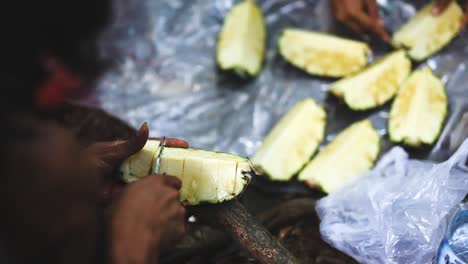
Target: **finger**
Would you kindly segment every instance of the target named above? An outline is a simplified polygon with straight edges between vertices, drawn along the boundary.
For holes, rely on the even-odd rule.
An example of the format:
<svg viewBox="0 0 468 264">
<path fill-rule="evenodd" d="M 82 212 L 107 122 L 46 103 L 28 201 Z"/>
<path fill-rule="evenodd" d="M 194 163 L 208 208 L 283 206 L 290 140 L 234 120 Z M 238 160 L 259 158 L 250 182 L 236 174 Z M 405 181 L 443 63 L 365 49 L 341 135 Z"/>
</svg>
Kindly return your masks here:
<svg viewBox="0 0 468 264">
<path fill-rule="evenodd" d="M 173 223 L 173 231 L 172 235 L 173 235 L 171 239 L 174 240 L 171 242 L 178 242 L 183 236 L 187 231 L 187 224 L 185 220 L 185 215 L 186 213 L 184 208 L 180 206 L 174 206 L 169 210 L 173 211 L 170 213 Z"/>
<path fill-rule="evenodd" d="M 134 137 L 128 141 L 128 145 L 127 149 L 129 156 L 134 154 L 140 151 L 145 145 L 149 137 L 149 130 L 147 122 L 144 122 L 143 124 L 138 131 L 135 137 Z"/>
<path fill-rule="evenodd" d="M 432 10 L 432 15 L 436 16 L 444 12 L 445 10 L 449 5 L 452 1 L 453 0 L 438 0 L 434 6 Z"/>
<path fill-rule="evenodd" d="M 349 19 L 360 25 L 361 27 L 369 30 L 373 28 L 376 21 L 369 16 L 364 13 L 365 12 L 360 11 L 358 12 L 353 12 L 349 14 Z"/>
<path fill-rule="evenodd" d="M 387 41 L 388 41 L 390 37 L 389 36 L 385 29 L 383 22 L 380 17 L 379 12 L 378 5 L 376 0 L 366 0 L 365 3 L 367 11 L 372 19 L 377 22 L 376 27 L 375 25 L 376 33 L 382 40 Z"/>
<path fill-rule="evenodd" d="M 186 220 L 185 222 L 186 216 L 186 210 L 184 207 L 177 205 L 179 206 L 175 207 L 175 217 L 177 221 L 178 225 L 178 229 L 180 234 L 184 234 L 186 230 Z"/>
<path fill-rule="evenodd" d="M 179 139 L 171 138 L 166 138 L 165 141 L 166 141 L 166 145 L 167 147 L 182 148 L 188 148 L 189 146 L 189 144 L 185 141 Z M 159 137 L 155 138 L 150 138 L 148 139 L 160 141 L 163 139 Z"/>
<path fill-rule="evenodd" d="M 170 186 L 178 190 L 180 190 L 180 189 L 182 185 L 182 181 L 176 177 L 172 176 L 169 176 L 165 175 L 165 183 Z"/>
<path fill-rule="evenodd" d="M 364 3 L 368 13 L 370 16 L 372 18 L 376 20 L 380 20 L 380 18 L 378 10 L 377 1 L 375 0 L 366 0 Z"/>
<path fill-rule="evenodd" d="M 146 121 L 140 128 L 137 133 L 132 139 L 128 140 L 118 140 L 111 142 L 104 142 L 98 143 L 95 145 L 101 144 L 98 146 L 102 147 L 103 151 L 100 156 L 102 160 L 113 166 L 120 163 L 127 158 L 135 154 L 141 150 L 145 145 L 148 139 L 149 133 L 148 127 Z"/>
<path fill-rule="evenodd" d="M 172 217 L 176 222 L 180 222 L 181 223 L 185 222 L 186 209 L 182 206 L 178 199 L 179 199 L 179 197 L 178 192 L 172 189 L 172 192 L 165 196 L 165 199 L 166 197 L 168 203 L 166 205 L 166 213 Z"/>
<path fill-rule="evenodd" d="M 358 34 L 362 34 L 363 32 L 363 31 L 360 25 L 356 23 L 352 20 L 347 20 L 349 21 L 344 22 L 345 25 L 354 32 Z"/>
<path fill-rule="evenodd" d="M 390 38 L 390 36 L 386 30 L 385 29 L 383 24 L 380 19 L 378 22 L 378 26 L 376 26 L 375 31 L 374 31 L 376 35 L 382 39 L 383 41 L 388 42 Z"/>
<path fill-rule="evenodd" d="M 353 20 L 353 21 L 361 26 L 361 27 L 374 33 L 384 40 L 384 41 L 388 41 L 389 37 L 380 21 L 381 20 L 376 20 L 374 19 L 362 12 L 355 12 L 350 14 L 350 16 Z"/>
<path fill-rule="evenodd" d="M 181 188 L 182 184 L 181 180 L 174 176 L 164 175 L 153 174 L 150 176 L 156 177 L 160 177 L 162 178 L 164 183 L 168 186 L 174 188 L 178 190 Z"/>
<path fill-rule="evenodd" d="M 164 174 L 151 174 L 146 177 L 144 177 L 138 182 L 145 181 L 146 181 L 145 185 L 146 184 L 161 186 L 161 182 L 163 186 L 178 190 L 181 188 L 182 182 L 177 177 Z"/>
<path fill-rule="evenodd" d="M 343 23 L 344 21 L 345 16 L 344 13 L 344 8 L 341 6 L 339 6 L 339 1 L 341 0 L 336 0 L 332 1 L 332 12 L 334 16 L 338 21 Z"/>
<path fill-rule="evenodd" d="M 332 11 L 335 16 L 340 13 L 340 9 L 341 10 L 338 5 L 339 5 L 339 1 L 341 0 L 332 0 L 331 3 L 331 5 Z"/>
</svg>

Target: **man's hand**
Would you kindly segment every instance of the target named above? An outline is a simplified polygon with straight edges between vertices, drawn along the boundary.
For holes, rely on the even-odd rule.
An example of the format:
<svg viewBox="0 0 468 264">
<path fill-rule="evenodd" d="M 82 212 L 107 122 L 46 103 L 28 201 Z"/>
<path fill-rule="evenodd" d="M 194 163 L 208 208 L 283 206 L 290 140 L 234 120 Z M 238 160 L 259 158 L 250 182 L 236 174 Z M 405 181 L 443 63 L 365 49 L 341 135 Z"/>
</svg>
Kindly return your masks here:
<svg viewBox="0 0 468 264">
<path fill-rule="evenodd" d="M 179 201 L 179 190 L 181 186 L 181 182 L 176 178 L 171 176 L 155 175 L 150 175 L 128 186 L 119 198 L 113 211 L 110 238 L 110 245 L 111 263 L 118 264 L 122 263 L 125 264 L 133 263 L 137 264 L 152 263 L 157 263 L 158 253 L 168 248 L 180 239 L 185 232 L 185 210 Z"/>
<path fill-rule="evenodd" d="M 345 25 L 355 32 L 360 34 L 365 31 L 372 32 L 385 41 L 389 41 L 389 34 L 385 31 L 383 23 L 379 16 L 376 0 L 333 0 L 332 3 L 333 13 L 337 20 Z"/>
<path fill-rule="evenodd" d="M 105 204 L 110 201 L 121 192 L 123 186 L 119 186 L 117 177 L 113 174 L 123 161 L 134 154 L 140 151 L 146 143 L 149 137 L 149 130 L 145 122 L 140 128 L 134 138 L 127 140 L 120 140 L 108 142 L 99 142 L 92 145 L 86 149 L 87 155 L 89 155 L 92 161 L 92 165 L 98 168 L 99 173 L 102 184 L 102 199 Z M 178 139 L 166 139 L 166 146 L 170 147 L 187 148 L 189 143 Z M 150 138 L 154 140 L 159 140 L 159 138 Z"/>
<path fill-rule="evenodd" d="M 145 122 L 131 140 L 122 140 L 107 142 L 98 142 L 88 147 L 85 151 L 91 161 L 90 165 L 97 169 L 102 191 L 101 201 L 106 207 L 104 212 L 105 216 L 110 222 L 111 229 L 110 238 L 110 252 L 113 263 L 157 263 L 158 251 L 163 250 L 179 239 L 185 231 L 185 210 L 179 200 L 179 191 L 181 183 L 177 178 L 159 175 L 151 175 L 131 184 L 125 185 L 119 181 L 116 171 L 124 160 L 140 151 L 144 147 L 149 137 L 149 130 Z M 172 147 L 187 148 L 188 144 L 181 140 L 168 138 L 165 146 Z M 161 138 L 150 138 L 155 141 Z"/>
<path fill-rule="evenodd" d="M 432 14 L 436 16 L 442 13 L 449 5 L 453 0 L 437 0 L 437 1 L 432 11 Z M 466 13 L 464 18 L 462 22 L 463 27 L 464 26 L 468 24 L 468 1 L 466 1 L 465 6 L 465 11 Z"/>
</svg>

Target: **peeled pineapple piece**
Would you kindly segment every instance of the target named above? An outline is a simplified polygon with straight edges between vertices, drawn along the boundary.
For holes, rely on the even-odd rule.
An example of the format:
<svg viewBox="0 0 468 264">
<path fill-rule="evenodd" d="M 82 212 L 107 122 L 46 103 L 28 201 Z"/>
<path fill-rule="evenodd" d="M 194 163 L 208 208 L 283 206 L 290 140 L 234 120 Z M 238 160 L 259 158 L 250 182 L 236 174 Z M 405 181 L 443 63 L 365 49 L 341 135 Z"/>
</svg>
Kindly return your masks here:
<svg viewBox="0 0 468 264">
<path fill-rule="evenodd" d="M 273 180 L 280 181 L 290 180 L 305 164 L 315 152 L 323 138 L 325 130 L 326 118 L 326 112 L 312 99 L 306 99 L 296 104 L 275 126 L 266 137 L 263 143 L 252 158 L 252 163 L 257 170 L 266 174 Z"/>
<path fill-rule="evenodd" d="M 435 76 L 429 68 L 415 71 L 401 87 L 392 106 L 388 123 L 389 133 L 391 141 L 396 142 L 402 142 L 407 145 L 416 147 L 422 145 L 432 145 L 437 139 L 442 129 L 445 118 L 447 114 L 448 102 L 443 83 Z"/>
<path fill-rule="evenodd" d="M 186 149 L 165 147 L 162 154 L 159 174 L 166 174 L 178 177 L 182 182 L 182 186 L 180 192 L 180 200 L 188 204 L 193 205 L 201 203 L 218 203 L 232 199 L 241 194 L 248 183 L 253 172 L 250 161 L 248 159 L 234 155 L 193 149 Z M 144 149 L 128 159 L 122 164 L 120 172 L 123 180 L 129 183 L 136 181 L 146 176 L 151 172 L 155 172 L 155 158 L 159 153 L 159 147 L 154 150 L 153 146 L 159 146 L 158 141 L 148 141 Z M 136 168 L 146 168 L 144 169 L 133 170 Z M 150 156 L 152 162 L 148 163 Z"/>
<path fill-rule="evenodd" d="M 411 58 L 415 60 L 420 61 L 425 59 L 441 49 L 451 41 L 458 33 L 461 30 L 462 26 L 463 11 L 456 1 L 451 1 L 451 2 L 445 11 L 441 14 L 437 16 L 432 15 L 431 12 L 434 6 L 434 3 L 428 4 L 414 16 L 399 30 L 393 35 L 392 44 L 397 47 L 405 47 L 409 49 L 408 53 Z"/>
<path fill-rule="evenodd" d="M 147 142 L 141 151 L 130 157 L 123 163 L 120 169 L 121 176 L 125 182 L 130 182 L 135 179 L 143 177 L 151 173 L 155 154 L 158 151 L 160 142 L 152 140 L 148 140 Z"/>
<path fill-rule="evenodd" d="M 379 153 L 380 148 L 379 144 L 380 140 L 379 136 L 369 120 L 364 120 L 353 124 L 344 130 L 313 159 L 304 169 L 299 175 L 299 179 L 312 187 L 320 186 L 327 194 L 333 192 L 341 188 L 350 181 L 353 176 L 366 172 L 372 167 Z"/>
<path fill-rule="evenodd" d="M 261 9 L 257 6 L 253 0 L 246 0 L 234 6 L 227 15 L 220 33 L 217 48 L 217 60 L 221 69 L 226 70 L 232 70 L 241 76 L 255 76 L 261 71 L 264 56 L 265 48 L 266 30 L 263 15 Z"/>
<path fill-rule="evenodd" d="M 383 57 L 363 71 L 355 75 L 338 81 L 333 84 L 330 90 L 331 93 L 338 97 L 343 98 L 344 102 L 353 110 L 366 110 L 380 106 L 384 104 L 394 96 L 400 86 L 410 73 L 411 69 L 411 62 L 406 56 L 405 51 L 396 51 Z"/>
<path fill-rule="evenodd" d="M 310 74 L 315 75 L 331 77 L 339 77 L 346 76 L 359 71 L 367 65 L 367 56 L 370 52 L 370 49 L 366 43 L 342 38 L 327 34 L 297 29 L 286 29 L 283 33 L 279 40 L 279 50 L 281 54 L 287 61 Z"/>
</svg>

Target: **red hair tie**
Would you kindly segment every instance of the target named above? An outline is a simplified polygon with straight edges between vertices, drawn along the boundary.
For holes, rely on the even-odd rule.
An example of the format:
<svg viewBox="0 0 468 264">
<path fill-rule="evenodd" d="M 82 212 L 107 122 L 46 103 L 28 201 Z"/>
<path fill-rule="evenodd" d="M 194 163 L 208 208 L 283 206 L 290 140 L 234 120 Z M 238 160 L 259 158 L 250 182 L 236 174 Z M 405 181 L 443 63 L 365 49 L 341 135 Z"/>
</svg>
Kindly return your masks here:
<svg viewBox="0 0 468 264">
<path fill-rule="evenodd" d="M 50 72 L 49 78 L 47 80 L 37 91 L 35 97 L 35 102 L 37 106 L 43 108 L 56 107 L 61 105 L 65 102 L 67 97 L 71 95 L 71 93 L 77 90 L 81 85 L 81 81 L 78 76 L 74 75 L 63 66 L 59 64 L 55 58 L 49 57 L 46 61 L 46 66 Z"/>
</svg>

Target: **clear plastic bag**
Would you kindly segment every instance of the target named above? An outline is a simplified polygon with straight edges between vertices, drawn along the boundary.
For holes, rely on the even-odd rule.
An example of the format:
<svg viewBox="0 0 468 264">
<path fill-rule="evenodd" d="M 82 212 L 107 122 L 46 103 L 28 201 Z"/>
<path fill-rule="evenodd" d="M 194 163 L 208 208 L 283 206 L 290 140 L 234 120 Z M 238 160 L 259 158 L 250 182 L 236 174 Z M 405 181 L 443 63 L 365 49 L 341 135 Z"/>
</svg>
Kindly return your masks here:
<svg viewBox="0 0 468 264">
<path fill-rule="evenodd" d="M 417 264 L 430 263 L 436 255 L 439 244 L 444 235 L 447 224 L 447 216 L 451 209 L 463 200 L 468 192 L 468 169 L 466 164 L 468 156 L 468 139 L 448 161 L 438 164 L 413 160 L 408 159 L 407 153 L 400 147 L 395 147 L 386 154 L 371 172 L 361 176 L 349 185 L 319 201 L 316 208 L 321 221 L 320 227 L 322 236 L 328 243 L 351 256 L 361 263 L 382 263 Z"/>
</svg>

